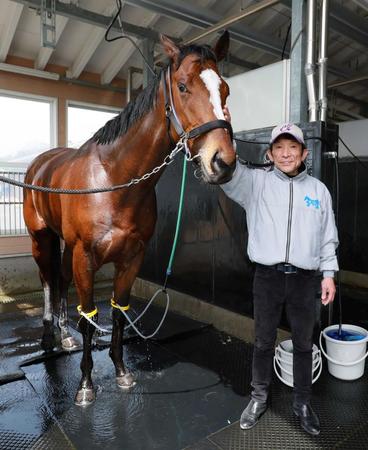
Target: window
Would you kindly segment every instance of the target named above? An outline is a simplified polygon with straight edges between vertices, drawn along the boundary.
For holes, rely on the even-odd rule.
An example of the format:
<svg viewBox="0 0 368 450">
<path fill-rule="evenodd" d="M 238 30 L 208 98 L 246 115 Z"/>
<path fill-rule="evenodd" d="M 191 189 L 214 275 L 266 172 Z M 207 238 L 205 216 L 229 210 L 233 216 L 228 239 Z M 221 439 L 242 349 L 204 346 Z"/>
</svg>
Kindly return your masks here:
<svg viewBox="0 0 368 450">
<path fill-rule="evenodd" d="M 109 120 L 116 116 L 120 111 L 116 109 L 106 107 L 105 109 L 97 106 L 84 104 L 75 104 L 69 103 L 68 106 L 68 147 L 78 148 L 85 142 L 94 135 L 95 132 L 100 128 Z"/>
<path fill-rule="evenodd" d="M 55 146 L 56 142 L 56 99 L 26 95 L 4 91 L 0 91 L 0 128 L 2 143 L 0 151 L 0 175 L 23 182 L 26 168 L 34 157 L 46 150 Z M 21 188 L 0 182 L 0 236 L 7 236 L 25 234 L 26 230 L 22 212 L 23 192 Z"/>
<path fill-rule="evenodd" d="M 21 163 L 26 166 L 36 156 L 46 150 L 55 146 L 56 142 L 56 99 L 47 98 L 7 93 L 0 91 L 0 127 L 2 143 L 2 147 L 0 153 L 0 162 L 11 163 Z"/>
</svg>

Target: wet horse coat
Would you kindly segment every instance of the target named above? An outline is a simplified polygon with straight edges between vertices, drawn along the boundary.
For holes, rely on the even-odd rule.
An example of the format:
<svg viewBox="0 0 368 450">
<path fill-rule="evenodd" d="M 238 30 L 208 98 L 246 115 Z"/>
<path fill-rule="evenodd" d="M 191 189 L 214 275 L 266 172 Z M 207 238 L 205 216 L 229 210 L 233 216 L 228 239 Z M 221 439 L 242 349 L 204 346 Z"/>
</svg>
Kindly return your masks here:
<svg viewBox="0 0 368 450">
<path fill-rule="evenodd" d="M 128 307 L 131 288 L 143 260 L 145 247 L 153 233 L 156 220 L 156 200 L 154 187 L 162 171 L 131 187 L 112 192 L 77 195 L 49 194 L 26 190 L 24 194 L 24 218 L 32 240 L 33 255 L 39 267 L 45 297 L 43 345 L 50 349 L 54 344 L 52 307 L 60 300 L 59 324 L 63 348 L 74 349 L 78 344 L 71 336 L 68 330 L 66 307 L 68 286 L 73 278 L 79 299 L 81 311 L 96 322 L 98 317 L 93 298 L 94 275 L 103 264 L 113 262 L 115 269 L 113 285 L 114 300 L 119 307 Z M 79 149 L 56 148 L 43 153 L 32 162 L 26 174 L 26 182 L 44 186 L 79 189 L 118 185 L 140 177 L 161 164 L 179 138 L 177 131 L 167 120 L 168 107 L 165 103 L 164 84 L 158 77 L 115 118 L 110 121 Z M 178 47 L 168 38 L 162 37 L 163 48 L 170 59 L 171 72 L 164 72 L 166 82 L 171 84 L 173 105 L 182 128 L 187 132 L 203 124 L 224 118 L 222 110 L 228 94 L 228 87 L 219 75 L 215 61 L 225 56 L 229 41 L 228 34 L 224 32 L 213 51 L 205 46 Z M 217 184 L 229 181 L 235 166 L 235 154 L 228 129 L 218 127 L 187 141 L 192 156 L 197 155 L 203 178 L 206 182 Z M 79 327 L 83 337 L 82 376 L 75 401 L 79 406 L 89 404 L 96 398 L 91 377 L 92 365 L 91 342 L 95 327 L 81 316 Z M 114 307 L 112 314 L 113 323 L 110 356 L 115 366 L 117 384 L 128 389 L 135 382 L 124 367 L 122 341 L 125 318 L 119 309 Z M 65 242 L 64 251 L 60 252 L 60 238 Z"/>
</svg>

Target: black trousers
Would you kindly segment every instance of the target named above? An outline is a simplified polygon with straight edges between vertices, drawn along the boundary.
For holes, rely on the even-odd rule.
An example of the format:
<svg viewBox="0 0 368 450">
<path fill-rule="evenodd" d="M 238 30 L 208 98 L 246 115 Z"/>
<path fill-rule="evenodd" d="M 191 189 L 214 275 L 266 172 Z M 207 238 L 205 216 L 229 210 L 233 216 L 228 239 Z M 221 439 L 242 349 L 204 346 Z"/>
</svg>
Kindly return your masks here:
<svg viewBox="0 0 368 450">
<path fill-rule="evenodd" d="M 257 265 L 253 285 L 255 333 L 255 340 L 252 373 L 252 391 L 251 396 L 254 400 L 263 402 L 267 400 L 269 388 L 272 378 L 273 359 L 276 336 L 283 309 L 285 307 L 287 318 L 292 332 L 293 352 L 294 398 L 294 403 L 309 403 L 312 383 L 312 360 L 313 332 L 316 319 L 316 295 L 320 281 L 314 272 L 305 271 L 294 274 L 287 274 L 266 266 Z"/>
</svg>

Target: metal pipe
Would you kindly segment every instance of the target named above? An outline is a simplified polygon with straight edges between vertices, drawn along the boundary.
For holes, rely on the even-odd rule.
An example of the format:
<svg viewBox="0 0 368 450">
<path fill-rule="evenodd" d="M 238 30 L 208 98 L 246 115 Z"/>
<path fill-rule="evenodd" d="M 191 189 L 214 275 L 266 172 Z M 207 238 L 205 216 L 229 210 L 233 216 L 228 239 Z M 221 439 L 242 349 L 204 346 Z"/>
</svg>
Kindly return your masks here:
<svg viewBox="0 0 368 450">
<path fill-rule="evenodd" d="M 317 121 L 317 111 L 318 105 L 316 97 L 316 91 L 314 75 L 315 75 L 315 48 L 316 10 L 316 4 L 315 0 L 308 0 L 307 5 L 307 47 L 306 58 L 305 71 L 307 88 L 309 105 L 308 109 L 309 111 L 309 121 Z"/>
<path fill-rule="evenodd" d="M 133 85 L 133 72 L 132 67 L 129 67 L 128 69 L 127 88 L 127 94 L 126 92 L 127 97 L 126 100 L 128 104 L 132 99 Z"/>
<path fill-rule="evenodd" d="M 361 8 L 368 12 L 368 4 L 367 0 L 353 0 L 354 2 L 355 3 Z"/>
<path fill-rule="evenodd" d="M 328 31 L 328 20 L 329 4 L 329 0 L 322 0 L 321 7 L 320 24 L 319 61 L 318 59 L 319 67 L 319 98 L 318 96 L 320 111 L 320 120 L 326 123 L 327 115 L 327 109 L 328 105 L 327 94 L 327 53 Z"/>
<path fill-rule="evenodd" d="M 328 89 L 334 88 L 354 83 L 368 80 L 368 75 L 365 75 L 363 76 L 348 80 L 340 81 L 335 82 L 328 85 Z"/>
<path fill-rule="evenodd" d="M 208 35 L 225 28 L 232 24 L 237 22 L 248 16 L 274 5 L 274 4 L 279 3 L 280 0 L 264 0 L 252 5 L 248 7 L 240 12 L 226 18 L 211 26 L 202 32 L 195 36 L 185 41 L 183 45 L 187 45 L 192 43 L 207 36 Z"/>
</svg>

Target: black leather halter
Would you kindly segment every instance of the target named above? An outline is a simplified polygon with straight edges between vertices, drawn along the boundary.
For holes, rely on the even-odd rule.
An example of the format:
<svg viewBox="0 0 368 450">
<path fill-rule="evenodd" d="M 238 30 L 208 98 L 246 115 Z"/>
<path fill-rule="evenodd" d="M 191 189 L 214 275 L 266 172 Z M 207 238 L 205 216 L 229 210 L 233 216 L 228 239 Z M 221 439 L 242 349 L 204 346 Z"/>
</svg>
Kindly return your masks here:
<svg viewBox="0 0 368 450">
<path fill-rule="evenodd" d="M 170 140 L 174 146 L 175 142 L 172 138 L 170 131 L 170 124 L 171 122 L 180 138 L 186 140 L 195 138 L 216 128 L 224 128 L 228 130 L 232 142 L 233 136 L 233 132 L 231 124 L 228 121 L 219 119 L 205 123 L 188 131 L 185 131 L 181 124 L 180 120 L 177 115 L 175 109 L 173 102 L 170 71 L 170 65 L 167 70 L 168 82 L 168 87 L 166 81 L 166 74 L 164 69 L 161 74 L 163 84 L 163 88 L 165 105 L 165 112 L 168 123 L 168 132 Z"/>
</svg>

